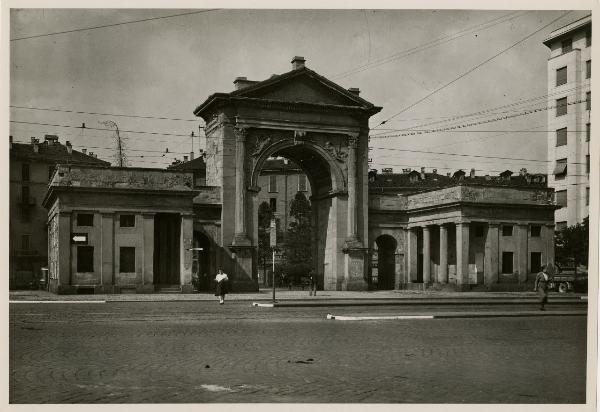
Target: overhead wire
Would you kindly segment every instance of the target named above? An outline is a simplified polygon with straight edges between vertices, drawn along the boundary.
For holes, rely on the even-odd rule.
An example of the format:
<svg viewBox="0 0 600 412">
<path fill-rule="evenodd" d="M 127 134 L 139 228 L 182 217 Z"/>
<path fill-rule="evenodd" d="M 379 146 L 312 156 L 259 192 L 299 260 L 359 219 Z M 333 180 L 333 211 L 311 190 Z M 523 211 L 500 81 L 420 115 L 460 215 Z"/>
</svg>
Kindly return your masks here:
<svg viewBox="0 0 600 412">
<path fill-rule="evenodd" d="M 401 114 L 407 111 L 437 93 L 443 90 L 476 70 L 494 59 L 515 47 L 556 22 L 572 12 L 568 11 L 550 22 L 538 28 L 526 36 L 504 49 L 464 72 L 457 77 L 432 91 L 425 96 L 379 123 L 375 128 L 384 124 Z"/>
</svg>

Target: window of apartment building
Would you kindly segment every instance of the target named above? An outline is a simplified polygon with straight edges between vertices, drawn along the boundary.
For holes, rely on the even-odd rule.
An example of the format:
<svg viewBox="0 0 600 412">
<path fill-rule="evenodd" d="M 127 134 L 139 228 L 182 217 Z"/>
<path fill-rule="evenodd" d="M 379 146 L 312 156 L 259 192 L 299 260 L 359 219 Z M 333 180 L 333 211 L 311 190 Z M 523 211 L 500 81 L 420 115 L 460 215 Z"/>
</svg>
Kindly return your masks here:
<svg viewBox="0 0 600 412">
<path fill-rule="evenodd" d="M 93 226 L 94 222 L 93 221 L 94 214 L 84 213 L 77 213 L 77 226 Z"/>
<path fill-rule="evenodd" d="M 587 92 L 586 95 L 586 110 L 591 110 L 591 92 Z"/>
<path fill-rule="evenodd" d="M 77 246 L 77 272 L 94 272 L 94 246 Z"/>
<path fill-rule="evenodd" d="M 483 225 L 475 225 L 475 236 L 478 237 L 483 237 L 484 235 L 484 229 Z"/>
<path fill-rule="evenodd" d="M 21 235 L 21 249 L 24 250 L 30 250 L 31 246 L 31 235 L 29 234 L 25 234 Z"/>
<path fill-rule="evenodd" d="M 591 133 L 591 123 L 587 123 L 586 126 L 586 141 L 590 141 Z"/>
<path fill-rule="evenodd" d="M 566 66 L 556 70 L 556 86 L 559 86 L 567 83 L 567 68 Z"/>
<path fill-rule="evenodd" d="M 586 189 L 586 206 L 589 206 L 589 201 L 590 189 L 588 186 Z"/>
<path fill-rule="evenodd" d="M 120 273 L 130 273 L 135 272 L 135 247 L 120 247 L 120 257 L 119 259 L 120 265 L 119 269 Z"/>
<path fill-rule="evenodd" d="M 121 214 L 119 218 L 120 218 L 120 227 L 135 227 L 135 215 L 131 214 Z"/>
<path fill-rule="evenodd" d="M 563 40 L 561 44 L 562 54 L 567 53 L 571 51 L 572 51 L 572 39 L 568 38 L 570 39 Z"/>
<path fill-rule="evenodd" d="M 586 155 L 586 173 L 590 174 L 590 155 Z"/>
<path fill-rule="evenodd" d="M 21 172 L 22 181 L 29 181 L 30 179 L 30 164 L 28 163 L 22 163 L 21 166 L 22 171 Z"/>
<path fill-rule="evenodd" d="M 502 252 L 502 273 L 505 274 L 512 274 L 513 272 L 513 252 Z"/>
<path fill-rule="evenodd" d="M 268 192 L 277 192 L 277 175 L 270 175 L 269 178 Z"/>
<path fill-rule="evenodd" d="M 277 210 L 277 198 L 270 198 L 269 201 L 269 205 L 272 212 L 275 213 Z"/>
<path fill-rule="evenodd" d="M 591 77 L 591 60 L 587 60 L 589 61 L 586 61 L 586 79 L 592 78 Z"/>
<path fill-rule="evenodd" d="M 567 128 L 563 128 L 556 130 L 556 147 L 563 146 L 567 144 Z"/>
<path fill-rule="evenodd" d="M 567 222 L 565 221 L 559 221 L 561 222 L 556 222 L 555 229 L 555 231 L 560 231 L 564 230 L 567 226 Z"/>
<path fill-rule="evenodd" d="M 556 160 L 555 167 L 553 173 L 555 177 L 555 179 L 564 179 L 564 178 L 567 174 L 567 160 L 568 159 L 564 158 L 562 159 L 558 159 Z"/>
<path fill-rule="evenodd" d="M 567 113 L 567 99 L 565 96 L 564 98 L 558 99 L 556 101 L 556 116 L 560 116 L 568 114 Z"/>
<path fill-rule="evenodd" d="M 567 207 L 567 190 L 560 190 L 555 192 L 556 204 L 561 207 Z"/>
<path fill-rule="evenodd" d="M 503 225 L 502 228 L 502 236 L 512 236 L 513 234 L 513 226 L 511 225 Z"/>
<path fill-rule="evenodd" d="M 541 233 L 541 226 L 537 225 L 532 225 L 531 228 L 531 237 L 540 237 Z"/>
<path fill-rule="evenodd" d="M 541 271 L 541 252 L 531 252 L 530 257 L 530 264 L 531 272 L 533 273 L 537 273 Z"/>
<path fill-rule="evenodd" d="M 298 191 L 304 192 L 307 191 L 306 179 L 306 175 L 301 174 L 299 175 L 298 176 Z"/>
<path fill-rule="evenodd" d="M 586 31 L 586 47 L 590 47 L 592 43 L 592 36 L 591 31 Z"/>
<path fill-rule="evenodd" d="M 29 186 L 22 186 L 21 189 L 21 202 L 24 204 L 28 204 L 29 202 L 30 194 L 30 190 Z"/>
</svg>

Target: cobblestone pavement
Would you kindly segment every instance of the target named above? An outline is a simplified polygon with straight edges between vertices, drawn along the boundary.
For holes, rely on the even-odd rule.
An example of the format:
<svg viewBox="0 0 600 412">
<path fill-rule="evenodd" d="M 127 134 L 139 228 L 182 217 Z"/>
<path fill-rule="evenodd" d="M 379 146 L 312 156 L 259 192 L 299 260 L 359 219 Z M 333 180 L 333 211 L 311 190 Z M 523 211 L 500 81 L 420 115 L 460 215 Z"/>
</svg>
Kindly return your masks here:
<svg viewBox="0 0 600 412">
<path fill-rule="evenodd" d="M 587 317 L 508 318 L 337 322 L 324 319 L 329 308 L 251 308 L 247 302 L 230 302 L 222 306 L 209 302 L 50 304 L 10 304 L 10 403 L 254 403 L 259 402 L 330 403 L 585 403 L 586 327 Z M 399 313 L 397 307 L 331 309 L 340 314 L 380 314 Z M 418 310 L 458 310 L 454 308 L 419 308 Z"/>
</svg>

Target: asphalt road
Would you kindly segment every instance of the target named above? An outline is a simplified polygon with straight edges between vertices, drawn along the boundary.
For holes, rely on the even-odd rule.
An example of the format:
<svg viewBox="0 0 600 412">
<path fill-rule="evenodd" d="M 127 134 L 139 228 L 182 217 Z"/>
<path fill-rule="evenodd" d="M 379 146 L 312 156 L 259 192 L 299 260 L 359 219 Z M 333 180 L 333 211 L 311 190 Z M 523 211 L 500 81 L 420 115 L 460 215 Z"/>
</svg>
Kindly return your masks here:
<svg viewBox="0 0 600 412">
<path fill-rule="evenodd" d="M 535 309 L 528 305 L 433 306 L 373 307 L 253 308 L 249 302 L 227 302 L 223 307 L 214 302 L 136 302 L 132 303 L 10 304 L 10 403 L 254 403 L 259 402 L 334 403 L 585 403 L 586 316 L 570 316 L 344 321 L 326 320 L 326 314 L 368 316 L 467 311 L 519 311 Z M 581 306 L 550 306 L 548 311 L 582 310 Z"/>
</svg>

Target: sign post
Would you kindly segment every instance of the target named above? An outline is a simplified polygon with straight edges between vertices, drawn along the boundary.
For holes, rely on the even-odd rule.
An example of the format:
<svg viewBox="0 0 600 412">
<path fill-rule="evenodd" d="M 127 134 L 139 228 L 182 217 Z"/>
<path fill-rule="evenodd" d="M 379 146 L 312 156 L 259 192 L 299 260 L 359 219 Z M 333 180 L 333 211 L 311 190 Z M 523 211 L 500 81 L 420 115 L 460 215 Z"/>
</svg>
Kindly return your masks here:
<svg viewBox="0 0 600 412">
<path fill-rule="evenodd" d="M 270 246 L 272 249 L 272 300 L 274 304 L 276 300 L 275 297 L 275 258 L 277 242 L 276 241 L 276 220 L 272 218 L 270 225 Z"/>
</svg>

